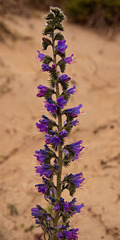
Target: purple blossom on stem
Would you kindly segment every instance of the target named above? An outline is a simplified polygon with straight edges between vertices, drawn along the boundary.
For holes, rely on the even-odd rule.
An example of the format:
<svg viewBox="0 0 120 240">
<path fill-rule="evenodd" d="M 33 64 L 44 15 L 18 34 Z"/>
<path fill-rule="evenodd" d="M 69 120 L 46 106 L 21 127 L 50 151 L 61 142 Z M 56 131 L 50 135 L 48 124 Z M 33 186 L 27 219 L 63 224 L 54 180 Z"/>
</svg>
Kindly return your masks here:
<svg viewBox="0 0 120 240">
<path fill-rule="evenodd" d="M 63 109 L 65 104 L 68 102 L 63 98 L 65 97 L 59 97 L 57 100 L 57 106 Z"/>
<path fill-rule="evenodd" d="M 47 134 L 45 135 L 46 141 L 45 139 L 46 144 L 50 144 L 54 143 L 57 147 L 61 141 L 59 137 L 56 135 L 53 137 L 51 135 Z"/>
<path fill-rule="evenodd" d="M 82 142 L 82 140 L 80 140 L 74 143 L 69 145 L 70 149 L 74 152 L 75 155 L 72 160 L 73 162 L 74 160 L 79 158 L 79 155 L 82 150 L 84 147 L 85 146 L 81 146 Z"/>
<path fill-rule="evenodd" d="M 44 136 L 46 138 L 45 143 L 47 144 L 51 144 L 52 142 L 53 137 L 51 135 L 47 134 Z"/>
<path fill-rule="evenodd" d="M 73 53 L 71 56 L 65 58 L 64 61 L 65 62 L 69 64 L 71 64 L 75 62 L 72 58 L 74 55 Z"/>
<path fill-rule="evenodd" d="M 48 164 L 42 164 L 42 166 L 38 166 L 34 167 L 36 168 L 36 173 L 40 173 L 40 176 L 45 175 L 48 179 L 50 177 L 52 173 L 51 166 Z"/>
<path fill-rule="evenodd" d="M 62 137 L 66 137 L 68 134 L 69 133 L 65 130 L 62 130 L 60 133 L 60 134 Z"/>
<path fill-rule="evenodd" d="M 75 84 L 73 87 L 67 90 L 67 93 L 72 94 L 74 94 L 76 89 L 76 88 Z"/>
<path fill-rule="evenodd" d="M 51 70 L 50 66 L 44 63 L 42 65 L 42 70 L 45 71 L 50 71 Z"/>
<path fill-rule="evenodd" d="M 40 84 L 37 88 L 38 88 L 39 91 L 36 96 L 39 97 L 43 97 L 48 90 L 48 87 L 44 86 Z"/>
<path fill-rule="evenodd" d="M 69 122 L 69 125 L 73 125 L 74 126 L 79 125 L 79 122 L 77 118 L 76 120 Z"/>
<path fill-rule="evenodd" d="M 37 184 L 34 186 L 38 188 L 38 192 L 41 192 L 42 194 L 46 194 L 45 193 L 47 190 L 47 186 L 44 184 Z"/>
<path fill-rule="evenodd" d="M 51 99 L 47 98 L 47 101 L 45 101 L 45 106 L 47 109 L 47 111 L 52 112 L 50 113 L 55 114 L 57 110 L 57 106 L 53 103 Z"/>
<path fill-rule="evenodd" d="M 56 64 L 52 64 L 52 69 L 55 70 L 56 68 Z"/>
<path fill-rule="evenodd" d="M 81 212 L 81 208 L 85 207 L 84 206 L 84 203 L 83 203 L 79 205 L 75 205 L 74 207 L 74 211 L 76 211 L 73 213 L 80 213 Z"/>
<path fill-rule="evenodd" d="M 59 39 L 57 46 L 57 51 L 62 52 L 60 53 L 64 53 L 64 52 L 67 47 L 66 43 L 65 45 L 66 40 L 64 39 L 60 40 Z"/>
<path fill-rule="evenodd" d="M 77 155 L 81 150 L 81 148 L 82 140 L 80 140 L 74 143 L 69 145 L 69 146 L 73 152 L 74 151 Z"/>
<path fill-rule="evenodd" d="M 76 107 L 74 107 L 66 110 L 66 112 L 74 118 L 78 116 L 80 113 L 80 108 L 84 105 L 80 104 Z"/>
<path fill-rule="evenodd" d="M 47 134 L 48 130 L 48 125 L 47 125 L 40 123 L 36 123 L 36 125 L 40 132 L 46 132 Z"/>
<path fill-rule="evenodd" d="M 37 162 L 38 161 L 42 164 L 46 158 L 48 154 L 46 150 L 40 149 L 40 151 L 35 150 L 37 151 L 35 151 L 35 155 L 33 155 L 37 158 Z"/>
<path fill-rule="evenodd" d="M 40 119 L 38 124 L 37 122 L 36 125 L 40 132 L 46 132 L 47 134 L 48 130 L 48 126 L 50 121 L 49 120 L 46 116 L 42 115 L 42 118 L 44 119 Z"/>
<path fill-rule="evenodd" d="M 60 207 L 58 203 L 56 203 L 53 209 L 53 210 L 58 211 L 59 211 Z"/>
<path fill-rule="evenodd" d="M 32 216 L 34 216 L 35 218 L 41 217 L 43 215 L 41 211 L 41 207 L 39 205 L 37 205 L 38 207 L 37 208 L 33 208 L 31 210 L 32 211 Z M 39 208 L 38 207 L 39 207 Z"/>
<path fill-rule="evenodd" d="M 63 231 L 64 234 L 67 239 L 68 240 L 77 240 L 78 239 L 78 235 L 77 237 L 79 229 L 78 228 L 76 229 L 72 228 L 74 229 L 70 229 L 69 231 Z"/>
<path fill-rule="evenodd" d="M 38 58 L 40 59 L 40 63 L 45 57 L 45 54 L 40 53 L 40 51 L 36 51 L 38 52 Z"/>
<path fill-rule="evenodd" d="M 68 176 L 69 178 L 70 179 L 71 179 L 74 184 L 75 184 L 78 189 L 79 185 L 80 187 L 81 185 L 85 179 L 84 177 L 83 179 L 83 175 L 84 174 L 80 173 L 73 175 L 72 173 Z"/>
<path fill-rule="evenodd" d="M 52 139 L 52 143 L 54 143 L 57 147 L 61 142 L 61 141 L 59 137 L 55 135 Z"/>
<path fill-rule="evenodd" d="M 64 74 L 60 76 L 60 80 L 64 82 L 66 82 L 70 81 L 71 78 L 66 74 Z"/>
</svg>

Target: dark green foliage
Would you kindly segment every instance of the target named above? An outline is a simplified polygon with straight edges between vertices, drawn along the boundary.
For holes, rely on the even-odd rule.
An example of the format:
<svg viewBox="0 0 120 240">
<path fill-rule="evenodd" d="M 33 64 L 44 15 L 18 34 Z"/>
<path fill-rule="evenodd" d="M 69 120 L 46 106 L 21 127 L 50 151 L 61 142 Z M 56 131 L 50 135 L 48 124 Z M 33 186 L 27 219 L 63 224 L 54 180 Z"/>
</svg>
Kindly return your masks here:
<svg viewBox="0 0 120 240">
<path fill-rule="evenodd" d="M 49 45 L 52 45 L 51 41 L 47 38 L 44 37 L 42 43 L 43 50 L 46 50 Z"/>
<path fill-rule="evenodd" d="M 60 40 L 64 39 L 64 37 L 62 33 L 59 32 L 55 34 L 55 40 Z"/>
<path fill-rule="evenodd" d="M 59 66 L 62 73 L 64 72 L 66 67 L 66 63 L 64 62 L 62 61 L 64 60 L 60 60 L 58 63 Z"/>
<path fill-rule="evenodd" d="M 65 0 L 64 3 L 65 8 L 68 13 L 68 14 L 73 21 L 75 22 L 79 22 L 84 24 L 86 23 L 92 26 L 101 26 L 110 25 L 118 23 L 120 24 L 120 0 Z"/>
<path fill-rule="evenodd" d="M 56 54 L 59 55 L 63 60 L 65 57 L 65 53 L 62 53 L 56 50 Z"/>
<path fill-rule="evenodd" d="M 47 25 L 44 30 L 43 33 L 43 35 L 50 35 L 50 37 L 53 31 L 53 27 L 52 27 L 49 25 Z"/>
<path fill-rule="evenodd" d="M 49 64 L 49 63 L 53 61 L 53 60 L 49 55 L 45 55 L 44 60 L 43 58 L 43 63 L 47 64 L 48 66 Z"/>
<path fill-rule="evenodd" d="M 62 24 L 56 24 L 55 29 L 56 30 L 64 31 L 64 26 L 63 28 Z"/>
</svg>

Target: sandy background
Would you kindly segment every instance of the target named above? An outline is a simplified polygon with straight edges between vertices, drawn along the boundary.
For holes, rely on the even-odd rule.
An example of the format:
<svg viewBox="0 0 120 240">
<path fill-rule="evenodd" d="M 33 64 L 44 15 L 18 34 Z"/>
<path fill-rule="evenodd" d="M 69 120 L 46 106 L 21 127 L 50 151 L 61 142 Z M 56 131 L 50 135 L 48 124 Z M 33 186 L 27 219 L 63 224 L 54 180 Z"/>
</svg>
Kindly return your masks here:
<svg viewBox="0 0 120 240">
<path fill-rule="evenodd" d="M 69 143 L 82 139 L 86 147 L 83 156 L 78 160 L 71 164 L 71 167 L 64 170 L 64 173 L 77 173 L 82 171 L 86 179 L 83 189 L 77 191 L 76 196 L 79 203 L 84 202 L 85 206 L 83 214 L 78 214 L 71 219 L 72 227 L 80 227 L 79 239 L 84 240 L 120 240 L 120 135 L 120 34 L 111 40 L 78 26 L 65 22 L 65 36 L 69 47 L 67 51 L 68 56 L 74 53 L 76 58 L 76 64 L 67 67 L 66 71 L 72 78 L 70 85 L 71 87 L 74 83 L 77 87 L 77 94 L 70 99 L 69 106 L 76 106 L 82 102 L 84 113 L 80 115 L 80 127 L 74 128 L 71 136 L 67 139 Z M 40 64 L 36 57 L 37 50 L 41 50 L 41 33 L 44 27 L 45 22 L 43 17 L 43 13 L 38 14 L 29 19 L 9 15 L 2 19 L 11 32 L 11 34 L 3 34 L 4 42 L 0 42 L 0 137 L 0 223 L 0 240 L 30 240 L 35 239 L 35 233 L 41 233 L 40 228 L 32 231 L 25 232 L 34 222 L 31 216 L 30 208 L 36 206 L 36 203 L 45 204 L 42 196 L 35 190 L 34 185 L 40 182 L 40 178 L 35 173 L 34 168 L 36 164 L 34 156 L 34 151 L 43 147 L 43 133 L 37 134 L 35 123 L 40 119 L 42 114 L 46 114 L 44 108 L 43 99 L 36 98 L 37 88 L 38 84 L 47 84 L 48 74 L 40 71 Z"/>
</svg>

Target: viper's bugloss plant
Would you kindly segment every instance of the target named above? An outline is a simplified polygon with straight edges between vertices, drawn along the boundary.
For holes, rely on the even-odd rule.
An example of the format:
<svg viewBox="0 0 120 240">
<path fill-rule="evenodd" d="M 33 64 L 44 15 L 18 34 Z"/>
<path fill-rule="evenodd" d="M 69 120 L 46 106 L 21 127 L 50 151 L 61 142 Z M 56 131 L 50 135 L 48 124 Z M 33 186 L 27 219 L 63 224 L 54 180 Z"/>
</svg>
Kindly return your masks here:
<svg viewBox="0 0 120 240">
<path fill-rule="evenodd" d="M 38 192 L 44 194 L 45 199 L 51 206 L 51 211 L 45 210 L 42 206 L 38 205 L 34 208 L 31 209 L 32 215 L 35 219 L 36 224 L 41 227 L 44 233 L 44 239 L 55 240 L 59 239 L 60 240 L 77 240 L 79 228 L 71 228 L 69 218 L 75 214 L 80 213 L 85 204 L 82 203 L 76 204 L 76 198 L 74 198 L 69 202 L 63 198 L 62 194 L 66 188 L 72 198 L 77 188 L 81 187 L 84 180 L 83 173 L 78 173 L 74 174 L 70 173 L 65 176 L 62 176 L 62 167 L 68 167 L 71 162 L 79 158 L 84 147 L 82 144 L 82 139 L 71 144 L 65 144 L 65 139 L 70 133 L 73 127 L 78 125 L 79 123 L 78 119 L 76 119 L 81 112 L 82 103 L 70 109 L 66 108 L 67 102 L 69 101 L 71 94 L 75 93 L 76 87 L 74 86 L 69 89 L 69 82 L 71 79 L 65 72 L 66 65 L 74 62 L 73 54 L 67 58 L 65 51 L 67 47 L 66 42 L 62 33 L 64 30 L 62 22 L 65 18 L 63 12 L 58 8 L 51 7 L 50 11 L 46 17 L 46 25 L 43 34 L 42 42 L 43 50 L 47 50 L 48 46 L 52 48 L 52 57 L 44 54 L 38 51 L 38 59 L 42 64 L 41 69 L 49 73 L 49 87 L 39 84 L 38 89 L 37 97 L 45 97 L 45 107 L 53 119 L 51 119 L 43 114 L 42 117 L 36 124 L 37 129 L 41 132 L 45 132 L 45 142 L 44 149 L 36 150 L 35 155 L 38 164 L 35 168 L 37 173 L 42 177 L 42 183 L 35 185 L 38 190 Z M 66 121 L 63 121 L 63 115 L 66 115 Z"/>
</svg>

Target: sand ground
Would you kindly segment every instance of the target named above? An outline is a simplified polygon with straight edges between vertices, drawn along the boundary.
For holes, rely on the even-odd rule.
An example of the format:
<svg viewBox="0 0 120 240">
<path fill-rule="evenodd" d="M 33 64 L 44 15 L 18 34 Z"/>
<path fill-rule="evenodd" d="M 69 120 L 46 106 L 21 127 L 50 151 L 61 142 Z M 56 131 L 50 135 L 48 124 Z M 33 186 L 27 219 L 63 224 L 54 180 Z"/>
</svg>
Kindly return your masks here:
<svg viewBox="0 0 120 240">
<path fill-rule="evenodd" d="M 74 84 L 77 86 L 77 94 L 70 99 L 69 106 L 76 106 L 82 102 L 84 113 L 80 115 L 80 125 L 74 129 L 71 135 L 68 139 L 69 143 L 82 139 L 86 147 L 84 153 L 80 159 L 71 164 L 71 166 L 63 171 L 63 174 L 72 172 L 77 173 L 82 171 L 86 179 L 83 189 L 78 189 L 76 195 L 78 203 L 85 202 L 85 208 L 83 214 L 77 215 L 71 219 L 72 227 L 80 227 L 79 239 L 84 240 L 98 240 L 102 239 L 109 240 L 120 240 L 120 136 L 120 35 L 116 36 L 113 40 L 103 37 L 81 27 L 65 22 L 65 37 L 69 46 L 67 52 L 68 56 L 75 53 L 76 63 L 67 67 L 66 71 L 72 79 L 70 86 Z M 34 185 L 40 182 L 39 176 L 36 176 L 34 169 L 36 162 L 33 156 L 35 151 L 43 147 L 43 133 L 37 133 L 35 124 L 41 117 L 41 115 L 47 113 L 44 109 L 43 99 L 36 98 L 37 88 L 39 84 L 47 85 L 48 74 L 40 71 L 40 63 L 36 58 L 37 54 L 37 50 L 41 50 L 41 42 L 42 32 L 45 22 L 43 16 L 43 12 L 29 19 L 9 15 L 2 19 L 11 31 L 14 36 L 5 35 L 5 42 L 0 42 L 0 131 L 1 135 L 0 154 L 0 240 L 31 240 L 35 238 L 35 234 L 41 233 L 41 229 L 35 229 L 31 231 L 25 232 L 34 222 L 31 216 L 30 209 L 38 203 L 45 205 L 43 198 L 35 189 Z"/>
</svg>

